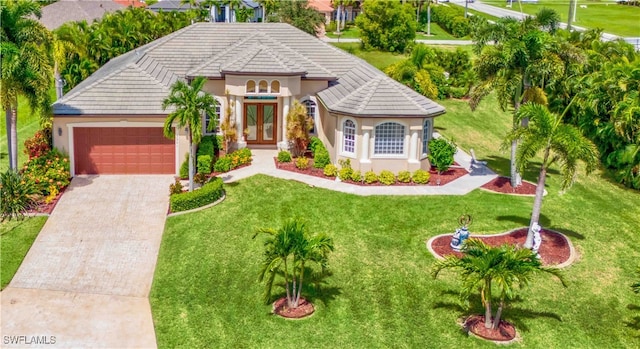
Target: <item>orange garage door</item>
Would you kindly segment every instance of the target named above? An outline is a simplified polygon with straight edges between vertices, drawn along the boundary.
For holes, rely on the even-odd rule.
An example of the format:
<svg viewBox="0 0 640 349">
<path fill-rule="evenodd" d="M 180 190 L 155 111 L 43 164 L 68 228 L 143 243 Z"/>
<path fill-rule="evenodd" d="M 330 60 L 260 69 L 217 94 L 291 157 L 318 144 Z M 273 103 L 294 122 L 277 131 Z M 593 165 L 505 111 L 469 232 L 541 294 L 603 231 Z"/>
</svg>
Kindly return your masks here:
<svg viewBox="0 0 640 349">
<path fill-rule="evenodd" d="M 111 127 L 102 127 L 86 128 L 74 128 L 74 158 L 76 174 L 175 174 L 175 149 L 174 140 L 168 139 L 163 136 L 162 127 L 133 127 L 127 128 Z"/>
</svg>

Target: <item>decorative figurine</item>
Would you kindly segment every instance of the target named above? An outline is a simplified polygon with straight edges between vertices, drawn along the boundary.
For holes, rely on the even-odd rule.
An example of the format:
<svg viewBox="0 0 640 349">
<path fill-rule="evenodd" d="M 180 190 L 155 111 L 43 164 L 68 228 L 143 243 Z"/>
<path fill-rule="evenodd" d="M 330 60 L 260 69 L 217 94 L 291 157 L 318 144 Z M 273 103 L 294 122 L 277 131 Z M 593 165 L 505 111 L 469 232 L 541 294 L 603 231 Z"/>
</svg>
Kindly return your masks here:
<svg viewBox="0 0 640 349">
<path fill-rule="evenodd" d="M 471 224 L 472 220 L 471 216 L 468 214 L 463 214 L 458 220 L 461 227 L 456 230 L 453 235 L 451 241 L 450 246 L 453 250 L 458 252 L 461 251 L 463 245 L 465 240 L 468 239 L 470 234 L 467 227 Z"/>
<path fill-rule="evenodd" d="M 532 251 L 536 254 L 537 258 L 540 258 L 539 251 L 538 253 L 541 243 L 541 237 L 540 233 L 542 228 L 541 227 L 537 222 L 534 222 L 532 227 L 533 235 L 533 240 Z"/>
</svg>

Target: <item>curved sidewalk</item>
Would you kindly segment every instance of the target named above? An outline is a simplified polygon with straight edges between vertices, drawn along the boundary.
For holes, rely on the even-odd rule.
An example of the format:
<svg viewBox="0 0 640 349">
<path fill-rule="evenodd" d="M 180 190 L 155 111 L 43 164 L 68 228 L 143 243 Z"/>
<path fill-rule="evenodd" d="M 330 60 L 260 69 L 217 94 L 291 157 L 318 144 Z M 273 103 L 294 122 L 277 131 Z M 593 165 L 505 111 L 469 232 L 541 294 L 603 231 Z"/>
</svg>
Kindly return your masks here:
<svg viewBox="0 0 640 349">
<path fill-rule="evenodd" d="M 363 196 L 380 195 L 464 195 L 482 186 L 498 176 L 487 167 L 483 173 L 470 173 L 442 186 L 360 186 L 297 173 L 276 168 L 274 158 L 277 154 L 277 150 L 252 149 L 253 157 L 252 165 L 226 173 L 222 177 L 225 183 L 234 182 L 258 174 L 263 174 L 278 178 L 298 181 L 316 187 L 347 193 Z M 461 167 L 470 168 L 471 156 L 459 149 L 455 156 L 455 160 Z"/>
</svg>

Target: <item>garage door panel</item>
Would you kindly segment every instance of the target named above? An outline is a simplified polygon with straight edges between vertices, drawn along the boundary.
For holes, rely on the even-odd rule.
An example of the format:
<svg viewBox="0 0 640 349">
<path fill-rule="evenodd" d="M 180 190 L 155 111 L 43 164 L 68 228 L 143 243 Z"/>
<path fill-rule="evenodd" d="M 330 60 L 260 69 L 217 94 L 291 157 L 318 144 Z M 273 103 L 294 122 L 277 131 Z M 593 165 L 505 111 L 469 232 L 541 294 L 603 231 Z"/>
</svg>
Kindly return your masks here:
<svg viewBox="0 0 640 349">
<path fill-rule="evenodd" d="M 74 158 L 76 174 L 175 174 L 175 145 L 173 140 L 165 138 L 161 127 L 100 128 L 74 128 Z"/>
</svg>

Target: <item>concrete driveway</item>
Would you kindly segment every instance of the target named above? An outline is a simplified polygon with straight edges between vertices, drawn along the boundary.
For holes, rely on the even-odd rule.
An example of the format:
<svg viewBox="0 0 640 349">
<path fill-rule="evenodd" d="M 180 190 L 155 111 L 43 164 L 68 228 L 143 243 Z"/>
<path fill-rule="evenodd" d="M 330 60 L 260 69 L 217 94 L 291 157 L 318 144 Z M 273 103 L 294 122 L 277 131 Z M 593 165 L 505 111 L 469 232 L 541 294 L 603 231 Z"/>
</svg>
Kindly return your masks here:
<svg viewBox="0 0 640 349">
<path fill-rule="evenodd" d="M 134 348 L 156 348 L 155 335 L 148 298 L 168 207 L 168 186 L 172 181 L 172 176 L 81 176 L 74 179 L 46 223 L 10 284 L 1 294 L 1 347 L 33 347 Z"/>
</svg>

